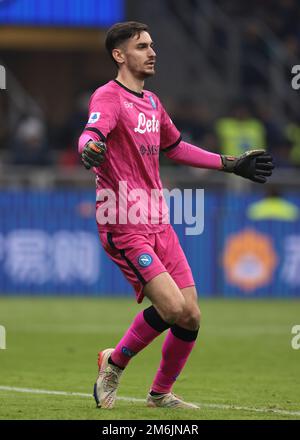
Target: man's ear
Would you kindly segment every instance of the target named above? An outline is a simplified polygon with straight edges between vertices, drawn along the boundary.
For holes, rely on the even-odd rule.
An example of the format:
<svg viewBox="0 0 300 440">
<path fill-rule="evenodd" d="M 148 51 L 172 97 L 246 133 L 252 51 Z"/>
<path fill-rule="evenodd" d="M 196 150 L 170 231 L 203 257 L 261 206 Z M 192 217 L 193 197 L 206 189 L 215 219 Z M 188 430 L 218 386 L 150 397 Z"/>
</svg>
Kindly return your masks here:
<svg viewBox="0 0 300 440">
<path fill-rule="evenodd" d="M 117 48 L 114 48 L 112 52 L 112 55 L 115 60 L 118 64 L 123 64 L 125 60 L 124 57 L 124 53 L 121 49 Z"/>
</svg>

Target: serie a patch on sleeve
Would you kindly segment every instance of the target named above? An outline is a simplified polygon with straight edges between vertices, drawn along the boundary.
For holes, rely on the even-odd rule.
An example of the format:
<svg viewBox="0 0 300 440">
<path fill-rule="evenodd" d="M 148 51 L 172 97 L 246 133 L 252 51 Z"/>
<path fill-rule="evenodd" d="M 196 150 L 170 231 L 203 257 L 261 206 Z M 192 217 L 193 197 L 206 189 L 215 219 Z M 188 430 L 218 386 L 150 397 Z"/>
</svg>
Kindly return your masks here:
<svg viewBox="0 0 300 440">
<path fill-rule="evenodd" d="M 88 122 L 88 124 L 90 123 L 94 123 L 98 121 L 100 119 L 101 115 L 101 113 L 99 112 L 92 112 L 90 115 Z"/>
</svg>

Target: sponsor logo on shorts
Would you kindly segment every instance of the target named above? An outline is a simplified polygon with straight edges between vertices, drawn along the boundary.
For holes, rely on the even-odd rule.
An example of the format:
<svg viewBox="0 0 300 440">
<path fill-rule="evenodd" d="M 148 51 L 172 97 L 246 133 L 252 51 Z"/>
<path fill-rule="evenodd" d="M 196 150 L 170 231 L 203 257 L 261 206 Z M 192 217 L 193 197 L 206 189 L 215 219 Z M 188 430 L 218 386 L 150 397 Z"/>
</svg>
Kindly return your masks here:
<svg viewBox="0 0 300 440">
<path fill-rule="evenodd" d="M 125 356 L 129 357 L 133 357 L 136 353 L 131 350 L 128 348 L 124 346 L 122 348 L 122 352 Z"/>
<path fill-rule="evenodd" d="M 147 267 L 151 264 L 153 260 L 151 256 L 152 255 L 146 254 L 141 254 L 138 259 L 139 265 L 143 267 Z"/>
</svg>

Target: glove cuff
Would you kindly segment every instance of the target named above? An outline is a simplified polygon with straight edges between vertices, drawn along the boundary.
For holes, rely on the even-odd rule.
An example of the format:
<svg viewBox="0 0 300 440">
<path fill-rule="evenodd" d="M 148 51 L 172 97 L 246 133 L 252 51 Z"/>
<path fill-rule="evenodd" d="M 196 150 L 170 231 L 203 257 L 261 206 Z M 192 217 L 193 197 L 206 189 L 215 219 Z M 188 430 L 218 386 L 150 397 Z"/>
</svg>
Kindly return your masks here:
<svg viewBox="0 0 300 440">
<path fill-rule="evenodd" d="M 233 156 L 229 156 L 221 155 L 220 154 L 223 167 L 221 170 L 222 171 L 231 173 L 235 171 L 234 170 L 237 160 L 237 158 Z"/>
<path fill-rule="evenodd" d="M 89 140 L 86 145 L 85 147 L 90 147 L 88 148 L 96 153 L 101 154 L 107 153 L 106 152 L 107 150 L 106 145 L 104 142 L 98 141 L 98 142 L 93 140 Z"/>
</svg>

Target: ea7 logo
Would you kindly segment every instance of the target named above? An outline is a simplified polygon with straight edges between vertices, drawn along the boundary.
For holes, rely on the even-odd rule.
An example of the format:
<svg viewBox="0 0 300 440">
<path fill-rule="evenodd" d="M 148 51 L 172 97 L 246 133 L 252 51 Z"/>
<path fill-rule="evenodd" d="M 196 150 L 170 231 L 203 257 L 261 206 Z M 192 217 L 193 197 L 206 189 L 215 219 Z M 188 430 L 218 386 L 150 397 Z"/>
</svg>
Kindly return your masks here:
<svg viewBox="0 0 300 440">
<path fill-rule="evenodd" d="M 131 102 L 124 101 L 124 106 L 127 108 L 133 108 L 133 103 Z"/>
<path fill-rule="evenodd" d="M 0 325 L 0 349 L 6 349 L 6 332 L 5 327 Z"/>
<path fill-rule="evenodd" d="M 300 325 L 294 325 L 291 332 L 295 335 L 292 339 L 291 344 L 293 349 L 297 350 L 300 349 Z"/>
<path fill-rule="evenodd" d="M 0 89 L 6 89 L 6 71 L 4 66 L 0 65 Z"/>
</svg>

